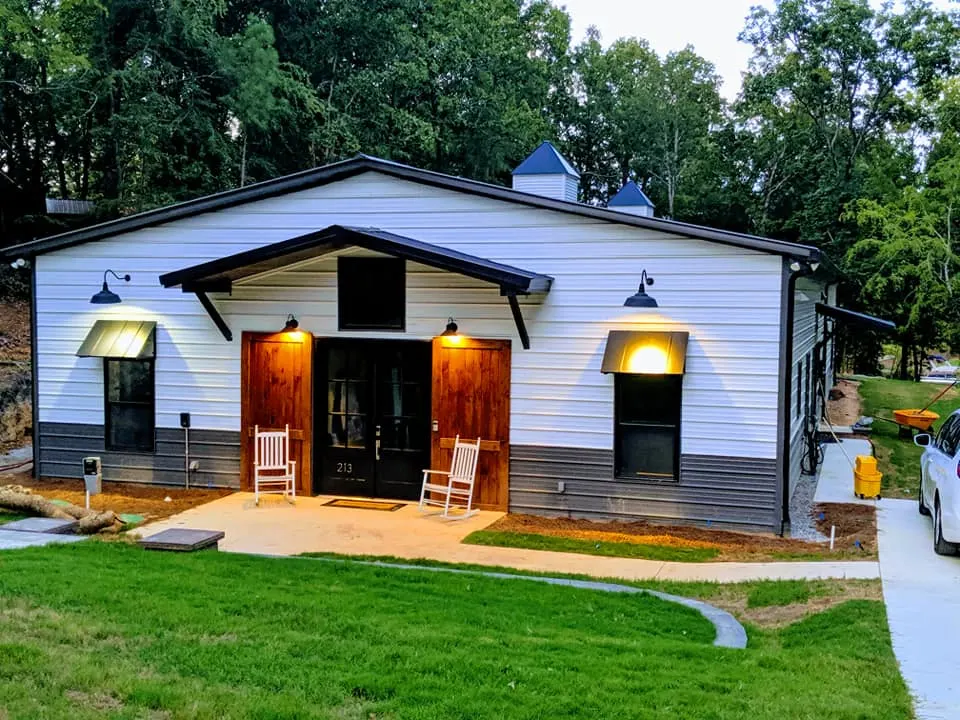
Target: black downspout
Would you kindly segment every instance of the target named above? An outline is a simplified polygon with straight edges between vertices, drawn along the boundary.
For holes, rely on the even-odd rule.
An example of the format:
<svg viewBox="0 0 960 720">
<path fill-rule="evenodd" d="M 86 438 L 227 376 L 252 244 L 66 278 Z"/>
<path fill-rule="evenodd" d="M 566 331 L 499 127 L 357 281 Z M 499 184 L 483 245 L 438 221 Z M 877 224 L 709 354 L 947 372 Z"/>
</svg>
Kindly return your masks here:
<svg viewBox="0 0 960 720">
<path fill-rule="evenodd" d="M 789 523 L 791 452 L 792 428 L 792 387 L 796 283 L 800 277 L 812 274 L 812 269 L 805 263 L 794 271 L 790 266 L 798 261 L 787 258 L 783 261 L 786 277 L 783 286 L 782 308 L 783 324 L 781 331 L 781 359 L 780 428 L 779 432 L 781 445 L 780 456 L 780 526 L 778 534 L 782 536 Z"/>
<path fill-rule="evenodd" d="M 31 338 L 31 380 L 32 406 L 31 411 L 32 417 L 31 428 L 32 434 L 33 478 L 39 478 L 39 438 L 39 397 L 38 374 L 38 351 L 37 290 L 36 257 L 30 261 L 31 268 L 30 272 L 31 276 L 30 282 L 31 286 L 30 316 Z"/>
</svg>

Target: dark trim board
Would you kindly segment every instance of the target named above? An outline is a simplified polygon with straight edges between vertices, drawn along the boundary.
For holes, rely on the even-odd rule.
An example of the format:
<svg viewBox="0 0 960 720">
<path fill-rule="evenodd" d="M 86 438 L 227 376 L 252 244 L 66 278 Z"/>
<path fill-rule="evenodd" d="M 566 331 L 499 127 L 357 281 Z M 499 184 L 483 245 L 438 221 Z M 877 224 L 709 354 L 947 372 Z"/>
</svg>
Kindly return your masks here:
<svg viewBox="0 0 960 720">
<path fill-rule="evenodd" d="M 39 449 L 40 445 L 39 426 L 39 389 L 37 360 L 38 356 L 38 326 L 36 280 L 37 282 L 36 264 L 32 263 L 30 268 L 31 280 L 30 324 L 31 328 L 31 381 L 32 425 L 31 429 L 32 439 L 32 457 L 33 461 L 32 474 L 34 478 L 39 477 Z"/>
<path fill-rule="evenodd" d="M 538 196 L 504 187 L 424 170 L 387 160 L 360 154 L 351 159 L 181 203 L 10 247 L 0 251 L 0 257 L 8 261 L 29 257 L 197 215 L 327 184 L 371 171 L 425 185 L 618 224 L 643 228 L 815 262 L 819 260 L 820 252 L 816 248 L 788 242 L 657 218 L 631 215 L 610 209 Z"/>
<path fill-rule="evenodd" d="M 38 424 L 38 476 L 45 477 L 82 478 L 81 459 L 87 456 L 98 456 L 102 458 L 103 479 L 108 481 L 184 486 L 184 430 L 176 428 L 157 428 L 155 452 L 108 451 L 104 449 L 104 429 L 102 425 L 42 422 Z M 191 487 L 239 488 L 240 466 L 240 432 L 190 429 L 190 459 L 199 461 L 199 471 L 191 475 Z"/>
<path fill-rule="evenodd" d="M 665 523 L 708 524 L 729 528 L 771 532 L 778 530 L 776 460 L 681 454 L 679 482 L 620 481 L 613 478 L 614 454 L 612 450 L 513 445 L 510 459 L 510 512 L 594 519 L 646 520 Z M 557 489 L 562 481 L 565 490 Z"/>
<path fill-rule="evenodd" d="M 869 315 L 830 305 L 821 302 L 817 302 L 815 308 L 817 313 L 833 319 L 882 332 L 892 333 L 896 331 L 897 327 L 895 323 L 890 321 L 874 317 Z"/>
<path fill-rule="evenodd" d="M 321 230 L 164 274 L 159 277 L 160 284 L 166 288 L 181 286 L 185 292 L 200 292 L 208 290 L 229 291 L 235 281 L 325 255 L 342 247 L 355 246 L 498 285 L 505 293 L 544 293 L 549 291 L 552 281 L 551 277 L 375 228 L 360 228 L 332 225 Z"/>
</svg>

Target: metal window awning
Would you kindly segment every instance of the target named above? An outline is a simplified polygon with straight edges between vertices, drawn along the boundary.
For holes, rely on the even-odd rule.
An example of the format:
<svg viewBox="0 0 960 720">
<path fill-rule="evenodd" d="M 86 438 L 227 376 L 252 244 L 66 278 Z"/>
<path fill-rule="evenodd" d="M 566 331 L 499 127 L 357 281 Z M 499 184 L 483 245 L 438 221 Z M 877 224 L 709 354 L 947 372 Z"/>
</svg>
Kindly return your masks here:
<svg viewBox="0 0 960 720">
<path fill-rule="evenodd" d="M 861 313 L 835 306 L 817 303 L 816 308 L 817 313 L 830 318 L 848 323 L 855 324 L 875 330 L 888 332 L 892 332 L 896 330 L 896 324 L 892 322 Z"/>
<path fill-rule="evenodd" d="M 607 341 L 601 368 L 601 373 L 682 375 L 685 370 L 686 350 L 689 336 L 688 332 L 628 331 L 610 331 Z"/>
<path fill-rule="evenodd" d="M 524 348 L 529 348 L 529 339 L 516 296 L 549 292 L 553 277 L 511 266 L 375 228 L 332 225 L 322 230 L 161 275 L 160 284 L 167 288 L 179 286 L 183 292 L 194 292 L 225 338 L 231 341 L 232 333 L 206 293 L 211 292 L 230 292 L 235 281 L 315 258 L 345 247 L 355 246 L 462 275 L 497 285 L 508 301 Z"/>
<path fill-rule="evenodd" d="M 155 357 L 155 336 L 156 322 L 135 320 L 97 320 L 76 353 L 77 357 L 92 357 L 138 359 L 149 359 Z"/>
</svg>

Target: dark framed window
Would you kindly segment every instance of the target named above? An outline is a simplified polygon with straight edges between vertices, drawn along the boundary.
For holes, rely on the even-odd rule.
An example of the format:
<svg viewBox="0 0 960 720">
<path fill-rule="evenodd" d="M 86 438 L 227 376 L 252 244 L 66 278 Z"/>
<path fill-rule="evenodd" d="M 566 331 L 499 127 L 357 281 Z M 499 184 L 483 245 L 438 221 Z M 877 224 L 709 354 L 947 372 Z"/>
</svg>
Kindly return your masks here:
<svg viewBox="0 0 960 720">
<path fill-rule="evenodd" d="M 662 481 L 674 481 L 678 480 L 680 436 L 682 375 L 642 375 L 616 374 L 615 379 L 615 474 L 617 478 Z"/>
<path fill-rule="evenodd" d="M 360 351 L 337 347 L 329 350 L 327 359 L 328 405 L 328 441 L 331 447 L 346 448 L 367 448 L 369 440 L 367 422 L 368 410 L 368 357 Z"/>
<path fill-rule="evenodd" d="M 113 359 L 105 358 L 104 363 L 105 414 L 105 446 L 107 450 L 116 450 L 150 452 L 154 451 L 155 445 L 154 360 Z"/>
<path fill-rule="evenodd" d="M 935 445 L 940 451 L 950 457 L 955 455 L 960 444 L 960 419 L 956 416 L 951 416 L 943 424 L 936 438 Z"/>
<path fill-rule="evenodd" d="M 338 326 L 340 330 L 368 330 L 405 331 L 405 263 L 404 259 L 384 258 L 360 258 L 340 257 L 338 261 Z"/>
</svg>

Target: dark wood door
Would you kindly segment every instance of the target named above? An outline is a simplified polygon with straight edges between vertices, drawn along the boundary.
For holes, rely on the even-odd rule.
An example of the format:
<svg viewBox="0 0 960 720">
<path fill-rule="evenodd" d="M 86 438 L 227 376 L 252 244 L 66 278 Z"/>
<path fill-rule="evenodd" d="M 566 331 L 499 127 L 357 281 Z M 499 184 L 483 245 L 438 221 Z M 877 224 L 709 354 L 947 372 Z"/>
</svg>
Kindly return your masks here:
<svg viewBox="0 0 960 720">
<path fill-rule="evenodd" d="M 316 407 L 325 408 L 325 422 L 318 428 L 317 445 L 323 456 L 318 464 L 317 489 L 323 493 L 405 499 L 418 498 L 422 470 L 429 465 L 430 453 L 429 437 L 430 347 L 428 343 L 402 341 L 322 340 L 317 343 L 318 366 L 323 366 L 324 383 L 317 385 Z"/>
<path fill-rule="evenodd" d="M 310 494 L 312 481 L 313 411 L 313 337 L 307 332 L 285 332 L 272 334 L 244 332 L 242 336 L 241 371 L 241 485 L 243 489 L 252 490 L 253 439 L 255 426 L 259 425 L 261 429 L 282 429 L 289 424 L 291 439 L 291 458 L 297 462 L 297 494 Z"/>
<path fill-rule="evenodd" d="M 509 441 L 511 345 L 507 340 L 481 340 L 459 337 L 452 339 L 440 337 L 433 341 L 432 416 L 435 426 L 432 435 L 432 468 L 449 471 L 454 440 L 457 435 L 462 439 L 482 439 L 473 501 L 478 508 L 507 511 L 509 498 Z"/>
</svg>

